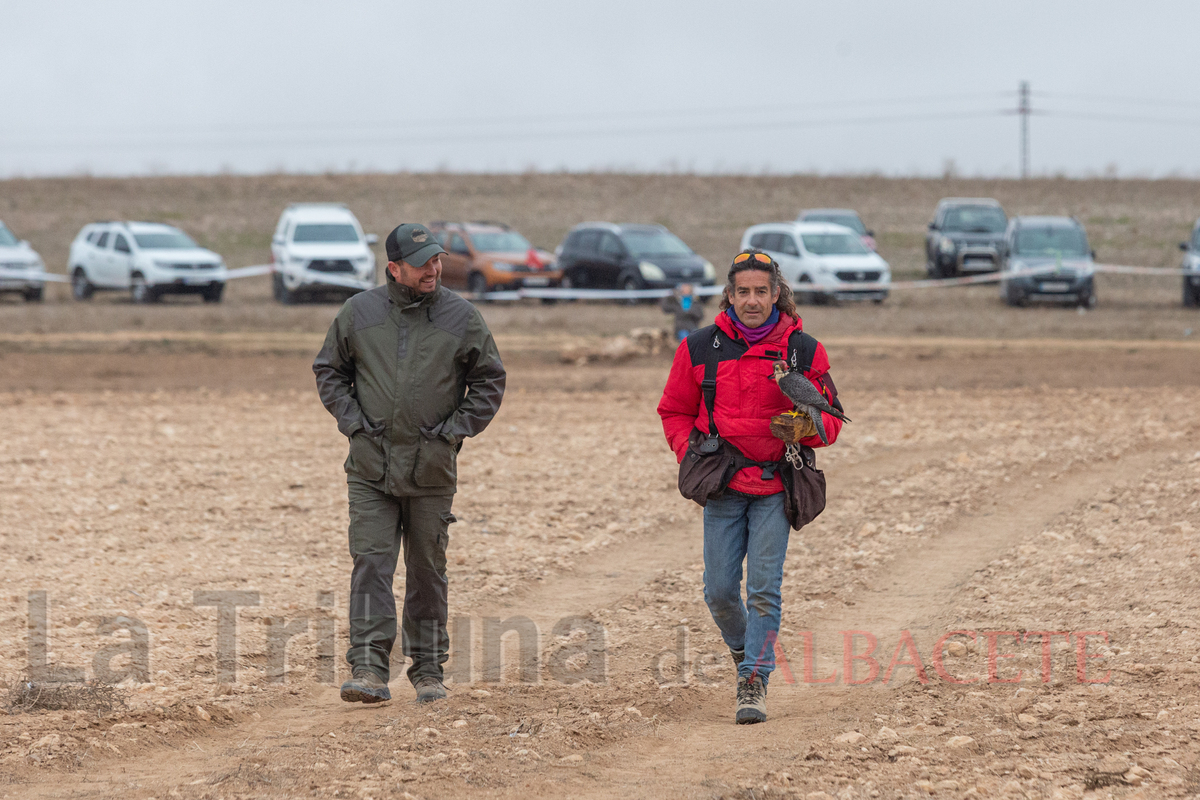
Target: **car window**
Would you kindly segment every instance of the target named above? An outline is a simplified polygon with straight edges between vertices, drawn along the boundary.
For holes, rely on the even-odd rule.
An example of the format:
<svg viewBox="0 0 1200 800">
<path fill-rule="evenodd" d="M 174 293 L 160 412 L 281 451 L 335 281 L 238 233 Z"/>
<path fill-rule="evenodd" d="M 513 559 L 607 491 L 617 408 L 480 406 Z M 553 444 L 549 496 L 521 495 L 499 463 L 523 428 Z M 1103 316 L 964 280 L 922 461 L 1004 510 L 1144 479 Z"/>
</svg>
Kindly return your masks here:
<svg viewBox="0 0 1200 800">
<path fill-rule="evenodd" d="M 1085 235 L 1080 228 L 1061 226 L 1029 227 L 1022 226 L 1016 233 L 1013 244 L 1013 254 L 1021 256 L 1066 257 L 1086 257 L 1089 252 Z"/>
<path fill-rule="evenodd" d="M 692 251 L 686 244 L 672 233 L 661 230 L 627 230 L 623 236 L 624 244 L 630 253 L 636 258 L 655 256 L 686 255 L 691 255 Z"/>
<path fill-rule="evenodd" d="M 291 241 L 298 243 L 310 243 L 314 242 L 329 243 L 359 243 L 358 233 L 354 225 L 346 223 L 304 223 L 295 225 Z"/>
<path fill-rule="evenodd" d="M 763 244 L 768 234 L 762 232 L 751 235 L 749 242 L 749 246 L 754 248 L 765 249 Z"/>
<path fill-rule="evenodd" d="M 477 232 L 472 235 L 472 242 L 478 250 L 488 252 L 526 252 L 533 247 L 526 238 L 517 232 L 510 231 L 506 232 Z"/>
<path fill-rule="evenodd" d="M 841 225 L 856 231 L 861 235 L 865 235 L 866 231 L 865 227 L 858 216 L 853 214 L 815 213 L 804 215 L 803 221 L 814 222 L 823 222 Z"/>
<path fill-rule="evenodd" d="M 1197 228 L 1194 233 L 1192 245 L 1192 250 L 1200 251 L 1200 228 Z"/>
<path fill-rule="evenodd" d="M 786 255 L 798 256 L 799 252 L 794 238 L 788 234 L 779 234 L 780 239 L 778 251 Z"/>
<path fill-rule="evenodd" d="M 130 248 L 127 239 L 122 234 L 118 234 L 115 238 L 114 245 L 114 250 L 117 252 L 126 253 L 130 253 Z"/>
<path fill-rule="evenodd" d="M 1007 218 L 1002 210 L 993 206 L 958 206 L 947 209 L 941 226 L 945 231 L 958 232 L 996 233 L 1004 231 L 1007 225 Z"/>
<path fill-rule="evenodd" d="M 444 248 L 448 245 L 450 233 L 446 231 L 440 231 L 434 234 L 437 242 Z"/>
<path fill-rule="evenodd" d="M 100 235 L 95 244 L 96 248 L 105 248 L 107 245 L 109 236 L 109 232 L 105 231 Z"/>
<path fill-rule="evenodd" d="M 0 223 L 0 246 L 14 246 L 19 242 L 16 238 L 7 228 L 3 223 Z"/>
<path fill-rule="evenodd" d="M 610 233 L 605 233 L 601 239 L 599 251 L 601 256 L 613 259 L 619 259 L 624 253 L 624 249 L 617 237 Z"/>
<path fill-rule="evenodd" d="M 99 236 L 99 231 L 91 231 L 86 235 L 85 240 L 89 243 L 94 244 Z"/>
<path fill-rule="evenodd" d="M 871 252 L 863 243 L 861 238 L 857 235 L 852 233 L 823 233 L 821 234 L 802 234 L 802 239 L 805 249 L 814 255 L 863 255 Z"/>
<path fill-rule="evenodd" d="M 601 233 L 598 231 L 590 230 L 579 233 L 579 239 L 576 250 L 581 254 L 586 255 L 594 255 L 598 252 Z"/>
<path fill-rule="evenodd" d="M 463 255 L 469 255 L 469 251 L 465 242 L 460 234 L 456 233 L 452 235 L 448 249 L 452 253 Z"/>
</svg>

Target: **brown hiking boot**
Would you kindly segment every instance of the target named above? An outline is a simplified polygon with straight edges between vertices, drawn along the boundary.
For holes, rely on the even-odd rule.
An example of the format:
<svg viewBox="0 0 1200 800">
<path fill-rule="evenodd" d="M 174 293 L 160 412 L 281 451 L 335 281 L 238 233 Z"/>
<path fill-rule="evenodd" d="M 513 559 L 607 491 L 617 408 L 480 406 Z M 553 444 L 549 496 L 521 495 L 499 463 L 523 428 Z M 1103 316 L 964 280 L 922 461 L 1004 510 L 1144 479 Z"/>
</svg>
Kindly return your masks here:
<svg viewBox="0 0 1200 800">
<path fill-rule="evenodd" d="M 448 693 L 443 683 L 439 678 L 431 676 L 427 676 L 418 679 L 414 685 L 416 692 L 416 700 L 420 703 L 427 703 L 446 698 Z"/>
<path fill-rule="evenodd" d="M 391 699 L 390 691 L 386 683 L 372 669 L 362 666 L 353 668 L 353 677 L 341 686 L 340 693 L 342 701 L 351 702 L 376 703 L 386 701 Z"/>
<path fill-rule="evenodd" d="M 763 722 L 767 719 L 766 708 L 766 694 L 767 688 L 760 677 L 756 674 L 748 677 L 738 677 L 736 720 L 737 724 L 751 724 Z"/>
</svg>

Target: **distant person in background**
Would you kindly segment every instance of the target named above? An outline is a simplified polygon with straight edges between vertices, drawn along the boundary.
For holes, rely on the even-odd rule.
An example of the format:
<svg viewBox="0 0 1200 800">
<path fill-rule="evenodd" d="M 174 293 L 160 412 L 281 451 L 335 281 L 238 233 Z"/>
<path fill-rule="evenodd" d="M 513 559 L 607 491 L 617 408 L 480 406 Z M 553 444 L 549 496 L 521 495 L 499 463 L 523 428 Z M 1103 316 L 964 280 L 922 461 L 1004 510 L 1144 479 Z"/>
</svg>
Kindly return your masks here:
<svg viewBox="0 0 1200 800">
<path fill-rule="evenodd" d="M 661 306 L 663 313 L 674 314 L 674 334 L 677 341 L 682 341 L 693 331 L 699 327 L 704 315 L 704 309 L 691 284 L 679 284 L 672 294 L 662 299 Z"/>
<path fill-rule="evenodd" d="M 446 550 L 449 541 L 448 526 L 456 520 L 451 510 L 457 483 L 456 458 L 464 440 L 481 432 L 499 410 L 507 377 L 491 333 L 475 306 L 441 286 L 443 248 L 423 225 L 407 223 L 390 232 L 385 244 L 388 260 L 385 285 L 355 295 L 341 307 L 313 364 L 320 398 L 350 442 L 346 465 L 349 499 L 349 550 L 353 559 L 349 606 L 349 662 L 353 676 L 341 686 L 342 701 L 372 703 L 389 700 L 390 659 L 398 628 L 392 580 L 402 552 L 405 570 L 405 593 L 400 632 L 403 653 L 414 661 L 406 673 L 421 703 L 446 698 L 442 665 L 448 659 Z"/>
</svg>

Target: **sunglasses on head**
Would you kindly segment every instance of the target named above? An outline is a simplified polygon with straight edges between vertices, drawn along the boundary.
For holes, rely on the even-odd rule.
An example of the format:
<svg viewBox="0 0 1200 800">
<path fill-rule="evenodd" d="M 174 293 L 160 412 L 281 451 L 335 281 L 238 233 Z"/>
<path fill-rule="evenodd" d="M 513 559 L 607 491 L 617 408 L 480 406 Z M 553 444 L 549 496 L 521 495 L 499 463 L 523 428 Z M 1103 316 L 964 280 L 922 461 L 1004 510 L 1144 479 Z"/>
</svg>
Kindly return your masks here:
<svg viewBox="0 0 1200 800">
<path fill-rule="evenodd" d="M 764 253 L 740 253 L 733 260 L 733 264 L 740 264 L 752 258 L 761 263 L 769 265 L 772 263 L 772 259 Z"/>
</svg>

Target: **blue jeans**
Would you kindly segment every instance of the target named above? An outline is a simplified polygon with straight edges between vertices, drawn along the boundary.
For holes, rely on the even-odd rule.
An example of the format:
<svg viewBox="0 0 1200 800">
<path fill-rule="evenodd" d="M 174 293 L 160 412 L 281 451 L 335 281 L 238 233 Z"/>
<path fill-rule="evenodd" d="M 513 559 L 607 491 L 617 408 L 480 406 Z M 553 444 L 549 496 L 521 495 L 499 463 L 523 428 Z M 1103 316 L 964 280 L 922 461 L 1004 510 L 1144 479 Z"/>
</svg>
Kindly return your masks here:
<svg viewBox="0 0 1200 800">
<path fill-rule="evenodd" d="M 729 493 L 706 504 L 704 511 L 704 570 L 705 600 L 726 644 L 733 650 L 745 650 L 745 657 L 737 669 L 740 677 L 757 673 L 766 682 L 775 665 L 774 646 L 781 620 L 781 585 L 790 529 L 785 513 L 783 493 L 754 498 L 738 494 Z M 746 563 L 746 601 L 742 602 L 741 589 L 743 559 Z"/>
</svg>

